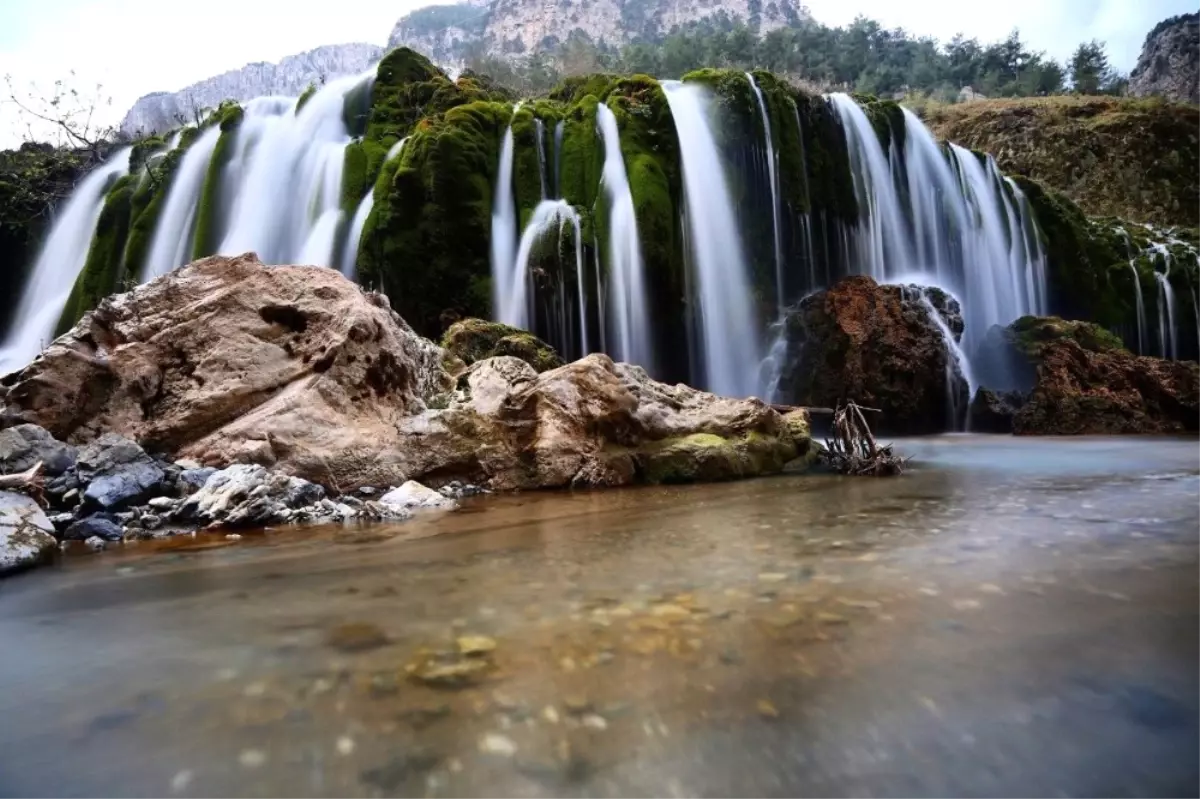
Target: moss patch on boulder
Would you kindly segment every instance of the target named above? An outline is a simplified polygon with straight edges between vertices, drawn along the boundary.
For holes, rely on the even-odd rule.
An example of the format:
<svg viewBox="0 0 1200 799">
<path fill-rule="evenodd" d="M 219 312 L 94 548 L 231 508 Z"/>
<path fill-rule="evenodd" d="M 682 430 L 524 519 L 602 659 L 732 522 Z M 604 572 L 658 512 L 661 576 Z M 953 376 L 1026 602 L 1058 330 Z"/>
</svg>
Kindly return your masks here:
<svg viewBox="0 0 1200 799">
<path fill-rule="evenodd" d="M 468 366 L 478 361 L 497 356 L 513 356 L 527 363 L 540 373 L 563 365 L 563 361 L 555 350 L 548 344 L 530 333 L 508 325 L 476 318 L 469 318 L 454 323 L 446 332 L 441 341 L 441 346 Z"/>
</svg>

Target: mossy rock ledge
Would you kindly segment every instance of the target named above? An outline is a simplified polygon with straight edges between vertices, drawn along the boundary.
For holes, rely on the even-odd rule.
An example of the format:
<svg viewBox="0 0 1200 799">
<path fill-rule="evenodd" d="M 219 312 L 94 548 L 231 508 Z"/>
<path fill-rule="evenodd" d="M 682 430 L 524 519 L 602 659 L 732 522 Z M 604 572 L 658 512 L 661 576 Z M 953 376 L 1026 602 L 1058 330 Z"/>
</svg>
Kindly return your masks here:
<svg viewBox="0 0 1200 799">
<path fill-rule="evenodd" d="M 527 363 L 538 373 L 562 366 L 564 362 L 553 347 L 531 333 L 508 325 L 476 318 L 468 318 L 454 323 L 443 336 L 441 345 L 448 353 L 469 366 L 475 362 L 498 356 L 513 356 Z"/>
</svg>

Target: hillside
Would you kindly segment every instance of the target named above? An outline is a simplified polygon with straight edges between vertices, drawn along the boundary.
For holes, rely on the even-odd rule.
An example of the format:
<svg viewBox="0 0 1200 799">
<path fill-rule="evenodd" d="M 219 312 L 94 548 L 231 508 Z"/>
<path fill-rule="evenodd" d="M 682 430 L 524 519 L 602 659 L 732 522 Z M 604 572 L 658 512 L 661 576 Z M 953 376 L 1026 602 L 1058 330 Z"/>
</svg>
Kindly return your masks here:
<svg viewBox="0 0 1200 799">
<path fill-rule="evenodd" d="M 1043 98 L 999 99 L 952 105 L 934 105 L 923 110 L 927 123 L 938 137 L 993 154 L 1004 171 L 1028 176 L 1066 194 L 1091 216 L 1114 216 L 1156 224 L 1194 226 L 1200 215 L 1200 168 L 1197 151 L 1200 140 L 1200 115 L 1196 107 L 1150 99 L 1062 96 Z"/>
</svg>

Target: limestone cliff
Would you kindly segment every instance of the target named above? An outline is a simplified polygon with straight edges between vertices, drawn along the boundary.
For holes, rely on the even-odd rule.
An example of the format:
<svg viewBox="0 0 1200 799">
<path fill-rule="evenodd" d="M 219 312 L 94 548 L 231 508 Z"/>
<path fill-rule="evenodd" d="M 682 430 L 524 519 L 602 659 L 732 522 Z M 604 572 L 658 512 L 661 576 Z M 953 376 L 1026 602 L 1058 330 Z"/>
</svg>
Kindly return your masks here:
<svg viewBox="0 0 1200 799">
<path fill-rule="evenodd" d="M 201 109 L 213 109 L 226 100 L 243 101 L 266 95 L 298 96 L 312 83 L 366 71 L 383 55 L 383 49 L 377 45 L 361 43 L 322 46 L 307 52 L 283 58 L 279 63 L 256 62 L 191 85 L 177 92 L 156 92 L 140 98 L 128 112 L 121 125 L 121 131 L 129 135 L 149 135 L 196 122 L 194 111 Z"/>
<path fill-rule="evenodd" d="M 469 51 L 484 50 L 495 54 L 514 55 L 552 49 L 575 33 L 586 35 L 591 41 L 614 46 L 637 40 L 655 41 L 677 28 L 702 21 L 723 19 L 740 22 L 764 32 L 811 19 L 808 10 L 797 0 L 771 0 L 765 4 L 758 0 L 493 0 L 469 2 L 423 8 L 402 18 L 392 31 L 388 47 L 407 46 L 424 53 L 443 66 L 455 67 Z"/>
<path fill-rule="evenodd" d="M 1147 35 L 1138 63 L 1130 75 L 1129 94 L 1136 96 L 1160 96 L 1176 102 L 1200 103 L 1200 13 L 1175 16 L 1160 23 Z"/>
</svg>

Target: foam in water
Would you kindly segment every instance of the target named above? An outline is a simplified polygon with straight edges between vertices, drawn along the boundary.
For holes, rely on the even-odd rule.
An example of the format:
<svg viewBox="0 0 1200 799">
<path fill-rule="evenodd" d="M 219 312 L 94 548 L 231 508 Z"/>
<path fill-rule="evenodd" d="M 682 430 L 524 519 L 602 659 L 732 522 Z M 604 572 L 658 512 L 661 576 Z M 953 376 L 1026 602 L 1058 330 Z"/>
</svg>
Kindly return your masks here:
<svg viewBox="0 0 1200 799">
<path fill-rule="evenodd" d="M 295 99 L 282 104 L 273 98 L 246 103 L 242 130 L 238 131 L 240 165 L 224 171 L 223 186 L 229 189 L 222 198 L 222 221 L 229 223 L 217 252 L 230 256 L 254 250 L 265 263 L 296 263 L 335 264 L 334 249 L 340 218 L 341 187 L 345 148 L 352 140 L 343 116 L 346 93 L 369 77 L 371 73 L 332 80 L 317 91 L 297 113 Z"/>
<path fill-rule="evenodd" d="M 104 204 L 106 192 L 116 180 L 128 173 L 131 148 L 125 147 L 118 150 L 86 177 L 74 191 L 51 228 L 32 271 L 15 314 L 10 332 L 0 351 L 0 374 L 6 374 L 27 365 L 53 338 L 56 326 L 78 276 L 85 264 L 92 239 Z"/>
<path fill-rule="evenodd" d="M 621 150 L 616 118 L 606 105 L 600 103 L 597 107 L 597 120 L 604 144 L 605 154 L 602 182 L 608 201 L 608 216 L 609 232 L 607 246 L 609 306 L 613 317 L 605 323 L 611 324 L 613 353 L 617 359 L 641 365 L 649 371 L 653 371 L 653 347 L 648 320 L 647 298 L 644 284 L 643 265 L 635 210 Z"/>
<path fill-rule="evenodd" d="M 502 142 L 492 211 L 491 236 L 491 271 L 493 279 L 493 314 L 495 319 L 501 319 L 502 306 L 515 288 L 509 284 L 515 251 L 517 222 L 513 182 L 514 138 L 510 121 Z M 514 116 L 519 107 L 519 103 L 514 109 Z"/>
<path fill-rule="evenodd" d="M 662 84 L 673 116 L 680 145 L 691 261 L 696 273 L 695 288 L 699 296 L 699 323 L 703 345 L 702 357 L 705 370 L 705 388 L 716 393 L 732 396 L 749 396 L 758 389 L 758 325 L 752 305 L 749 278 L 740 236 L 719 153 L 709 124 L 706 96 L 702 87 L 665 80 Z"/>
<path fill-rule="evenodd" d="M 785 299 L 784 294 L 783 257 L 780 226 L 781 214 L 777 173 L 778 154 L 774 147 L 769 116 L 762 93 L 751 73 L 747 72 L 745 74 L 755 95 L 763 126 L 767 149 L 766 153 L 772 205 L 773 241 L 773 250 L 775 269 L 777 307 L 782 309 Z"/>
<path fill-rule="evenodd" d="M 155 227 L 149 252 L 140 272 L 142 282 L 148 281 L 190 261 L 197 212 L 204 181 L 212 155 L 221 134 L 220 128 L 214 125 L 200 136 L 183 155 L 176 169 L 166 200 Z"/>
</svg>

